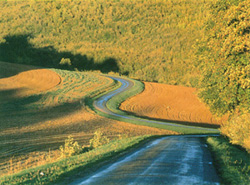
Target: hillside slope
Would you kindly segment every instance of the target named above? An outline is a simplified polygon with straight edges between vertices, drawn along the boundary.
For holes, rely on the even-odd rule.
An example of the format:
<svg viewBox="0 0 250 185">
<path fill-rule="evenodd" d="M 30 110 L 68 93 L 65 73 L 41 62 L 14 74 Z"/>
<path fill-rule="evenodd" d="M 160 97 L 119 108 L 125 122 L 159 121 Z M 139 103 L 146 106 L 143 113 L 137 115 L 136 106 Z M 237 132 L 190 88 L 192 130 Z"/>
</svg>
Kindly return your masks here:
<svg viewBox="0 0 250 185">
<path fill-rule="evenodd" d="M 154 81 L 171 84 L 180 84 L 190 86 L 195 86 L 199 75 L 199 71 L 193 57 L 196 49 L 192 47 L 203 34 L 204 24 L 207 19 L 208 4 L 211 0 L 174 0 L 161 1 L 147 0 L 131 1 L 125 0 L 115 1 L 96 0 L 92 1 L 0 1 L 1 28 L 0 39 L 0 60 L 14 62 L 53 67 L 60 67 L 83 70 L 100 70 L 103 72 L 108 72 L 112 71 L 138 79 L 146 81 Z M 59 65 L 60 61 L 65 59 L 70 60 L 70 66 L 64 65 Z"/>
<path fill-rule="evenodd" d="M 0 79 L 0 89 L 1 99 L 3 102 L 3 98 L 6 101 L 12 98 L 14 98 L 13 96 L 17 97 L 21 97 L 30 95 L 41 92 L 46 91 L 60 84 L 61 80 L 60 76 L 54 72 L 50 70 L 44 69 L 39 69 L 35 67 L 26 65 L 10 64 L 11 63 L 0 62 L 1 76 L 3 77 L 7 76 L 11 76 L 12 77 L 4 78 Z M 15 74 L 17 75 L 12 76 L 10 75 Z"/>
<path fill-rule="evenodd" d="M 56 160 L 60 157 L 59 146 L 63 144 L 65 139 L 70 135 L 80 144 L 85 146 L 89 144 L 89 140 L 93 137 L 94 132 L 99 129 L 107 136 L 112 139 L 122 136 L 131 136 L 151 134 L 175 134 L 175 132 L 125 123 L 101 117 L 90 111 L 84 104 L 84 98 L 88 96 L 93 92 L 105 90 L 113 85 L 113 81 L 96 73 L 76 72 L 72 72 L 63 70 L 45 69 L 38 69 L 34 67 L 25 66 L 1 62 L 1 67 L 5 69 L 5 76 L 9 76 L 12 74 L 17 74 L 14 76 L 0 79 L 0 141 L 0 173 L 1 175 L 14 173 L 23 169 L 42 164 Z M 10 72 L 8 75 L 8 68 Z"/>
<path fill-rule="evenodd" d="M 179 121 L 183 122 L 190 123 L 213 125 L 220 125 L 223 120 L 227 120 L 225 115 L 222 119 L 218 119 L 210 112 L 208 107 L 198 99 L 197 94 L 197 90 L 194 88 L 188 87 L 163 84 L 144 82 L 145 86 L 145 90 L 140 94 L 127 100 L 121 104 L 120 108 L 125 111 L 133 113 L 139 116 L 174 121 Z"/>
</svg>

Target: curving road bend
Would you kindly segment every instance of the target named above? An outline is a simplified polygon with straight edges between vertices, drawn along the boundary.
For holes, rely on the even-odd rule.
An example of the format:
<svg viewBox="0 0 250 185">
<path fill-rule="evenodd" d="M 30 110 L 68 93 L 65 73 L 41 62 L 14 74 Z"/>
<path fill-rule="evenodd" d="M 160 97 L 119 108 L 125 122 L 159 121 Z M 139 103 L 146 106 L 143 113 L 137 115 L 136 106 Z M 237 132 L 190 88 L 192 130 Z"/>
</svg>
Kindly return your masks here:
<svg viewBox="0 0 250 185">
<path fill-rule="evenodd" d="M 96 109 L 106 114 L 112 115 L 112 116 L 125 119 L 126 120 L 135 120 L 150 123 L 165 125 L 177 127 L 188 128 L 200 130 L 210 131 L 214 132 L 219 131 L 216 129 L 206 128 L 191 126 L 189 126 L 177 124 L 167 122 L 150 120 L 145 119 L 141 118 L 131 117 L 128 115 L 120 115 L 115 113 L 108 109 L 106 105 L 107 103 L 112 97 L 117 95 L 127 90 L 133 86 L 134 85 L 132 81 L 126 80 L 122 78 L 116 77 L 114 77 L 108 76 L 112 79 L 118 81 L 122 84 L 121 87 L 97 99 L 93 104 Z"/>
<path fill-rule="evenodd" d="M 103 184 L 101 185 L 110 184 L 127 184 L 131 185 L 140 184 L 171 184 L 178 185 L 189 184 L 187 185 L 196 184 L 220 184 L 219 178 L 217 175 L 213 164 L 211 155 L 202 137 L 206 137 L 206 135 L 187 135 L 185 136 L 167 136 L 163 138 L 153 140 L 135 151 L 130 153 L 111 164 L 104 166 L 100 169 L 89 176 L 74 181 L 72 184 L 82 185 L 89 184 Z M 135 119 L 128 116 L 119 115 L 109 110 L 106 105 L 107 101 L 112 97 L 124 91 L 133 86 L 133 83 L 124 79 L 115 77 L 110 77 L 113 79 L 121 82 L 122 86 L 118 89 L 105 95 L 94 102 L 95 108 L 107 114 L 128 119 Z M 150 122 L 179 126 L 174 124 L 150 120 Z"/>
<path fill-rule="evenodd" d="M 96 185 L 117 184 L 121 185 L 126 184 L 131 185 L 144 184 L 142 185 L 151 184 L 159 185 L 164 184 L 182 185 L 205 184 L 209 185 L 213 184 L 215 185 L 220 184 L 219 179 L 213 166 L 212 159 L 207 146 L 201 138 L 200 136 L 169 136 L 152 141 L 140 149 L 124 157 L 112 164 L 102 167 L 101 169 L 90 176 L 76 181 L 73 184 L 83 185 L 92 184 Z"/>
</svg>

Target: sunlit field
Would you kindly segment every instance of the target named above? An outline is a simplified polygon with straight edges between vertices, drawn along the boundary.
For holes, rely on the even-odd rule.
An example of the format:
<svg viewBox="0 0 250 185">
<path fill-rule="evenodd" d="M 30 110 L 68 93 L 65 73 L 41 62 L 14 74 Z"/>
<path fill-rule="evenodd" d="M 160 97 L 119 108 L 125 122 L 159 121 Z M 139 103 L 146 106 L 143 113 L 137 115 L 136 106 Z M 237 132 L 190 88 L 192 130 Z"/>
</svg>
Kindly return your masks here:
<svg viewBox="0 0 250 185">
<path fill-rule="evenodd" d="M 145 89 L 142 93 L 127 100 L 121 104 L 120 108 L 125 111 L 135 114 L 139 116 L 160 119 L 179 122 L 187 124 L 211 127 L 218 127 L 228 118 L 225 116 L 222 118 L 218 118 L 210 112 L 208 107 L 204 103 L 200 101 L 197 95 L 198 94 L 197 89 L 189 87 L 169 85 L 156 83 L 144 82 L 145 86 Z"/>
<path fill-rule="evenodd" d="M 53 69 L 34 69 L 30 66 L 22 66 L 18 65 L 16 73 L 19 73 L 14 76 L 0 79 L 1 106 L 0 112 L 1 118 L 0 123 L 1 127 L 0 134 L 1 143 L 0 144 L 1 152 L 0 160 L 1 174 L 12 173 L 28 167 L 42 164 L 56 160 L 60 154 L 58 150 L 68 136 L 72 136 L 81 145 L 88 145 L 90 140 L 97 129 L 101 129 L 110 139 L 116 138 L 120 135 L 130 136 L 150 134 L 167 134 L 172 132 L 147 127 L 134 125 L 116 121 L 101 117 L 93 113 L 84 103 L 84 98 L 94 96 L 116 85 L 112 80 L 97 73 L 87 72 L 75 72 Z M 1 62 L 1 66 L 12 66 L 9 70 L 11 74 L 14 74 L 15 64 L 10 64 Z M 5 67 L 6 77 L 9 68 Z"/>
</svg>

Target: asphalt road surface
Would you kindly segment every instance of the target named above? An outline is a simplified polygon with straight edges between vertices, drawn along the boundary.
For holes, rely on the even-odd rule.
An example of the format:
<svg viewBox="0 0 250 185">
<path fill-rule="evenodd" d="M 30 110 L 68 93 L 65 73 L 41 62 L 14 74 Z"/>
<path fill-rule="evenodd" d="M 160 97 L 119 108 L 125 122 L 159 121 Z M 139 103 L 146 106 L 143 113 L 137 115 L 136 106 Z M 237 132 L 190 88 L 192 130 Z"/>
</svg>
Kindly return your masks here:
<svg viewBox="0 0 250 185">
<path fill-rule="evenodd" d="M 220 184 L 219 179 L 213 165 L 211 156 L 206 144 L 202 141 L 201 136 L 170 136 L 154 140 L 138 150 L 120 159 L 114 163 L 103 167 L 98 171 L 88 177 L 76 180 L 73 184 L 83 185 L 88 184 L 99 184 L 103 185 L 108 184 L 126 184 L 130 185 L 141 184 L 151 184 L 190 185 L 195 184 L 199 185 L 204 184 Z"/>
<path fill-rule="evenodd" d="M 203 141 L 202 136 L 192 135 L 194 136 L 170 136 L 154 140 L 143 147 L 131 153 L 111 164 L 103 167 L 94 173 L 87 177 L 75 180 L 72 184 L 82 185 L 89 184 L 99 184 L 103 185 L 108 184 L 127 184 L 131 185 L 136 184 L 154 184 L 161 185 L 159 184 L 181 185 L 219 184 L 219 179 L 214 168 L 209 150 Z M 120 88 L 105 95 L 96 100 L 94 103 L 95 108 L 107 114 L 117 117 L 121 117 L 128 120 L 131 119 L 137 119 L 137 121 L 142 121 L 181 127 L 190 127 L 193 129 L 197 129 L 197 127 L 181 125 L 165 122 L 144 119 L 117 114 L 108 109 L 106 105 L 107 101 L 114 96 L 132 87 L 134 85 L 131 81 L 115 77 L 109 77 L 122 83 Z M 217 129 L 201 128 L 205 130 L 215 131 Z"/>
</svg>

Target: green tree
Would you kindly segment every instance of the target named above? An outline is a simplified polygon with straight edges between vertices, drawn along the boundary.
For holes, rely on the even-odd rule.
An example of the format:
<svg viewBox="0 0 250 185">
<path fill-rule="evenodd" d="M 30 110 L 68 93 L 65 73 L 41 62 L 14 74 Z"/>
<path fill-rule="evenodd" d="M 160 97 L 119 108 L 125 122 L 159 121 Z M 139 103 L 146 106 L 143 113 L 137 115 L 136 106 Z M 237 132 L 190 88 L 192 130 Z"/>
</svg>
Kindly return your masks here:
<svg viewBox="0 0 250 185">
<path fill-rule="evenodd" d="M 200 87 L 200 96 L 210 107 L 212 112 L 217 114 L 222 115 L 228 112 L 232 113 L 238 110 L 249 110 L 250 98 L 250 1 L 243 1 L 229 0 L 231 1 L 217 0 L 212 7 L 213 10 L 210 16 L 210 20 L 207 25 L 207 34 L 203 40 L 199 44 L 198 56 L 200 60 L 200 65 L 203 71 Z"/>
<path fill-rule="evenodd" d="M 67 66 L 71 66 L 72 64 L 70 58 L 62 58 L 59 64 L 62 65 Z"/>
</svg>

